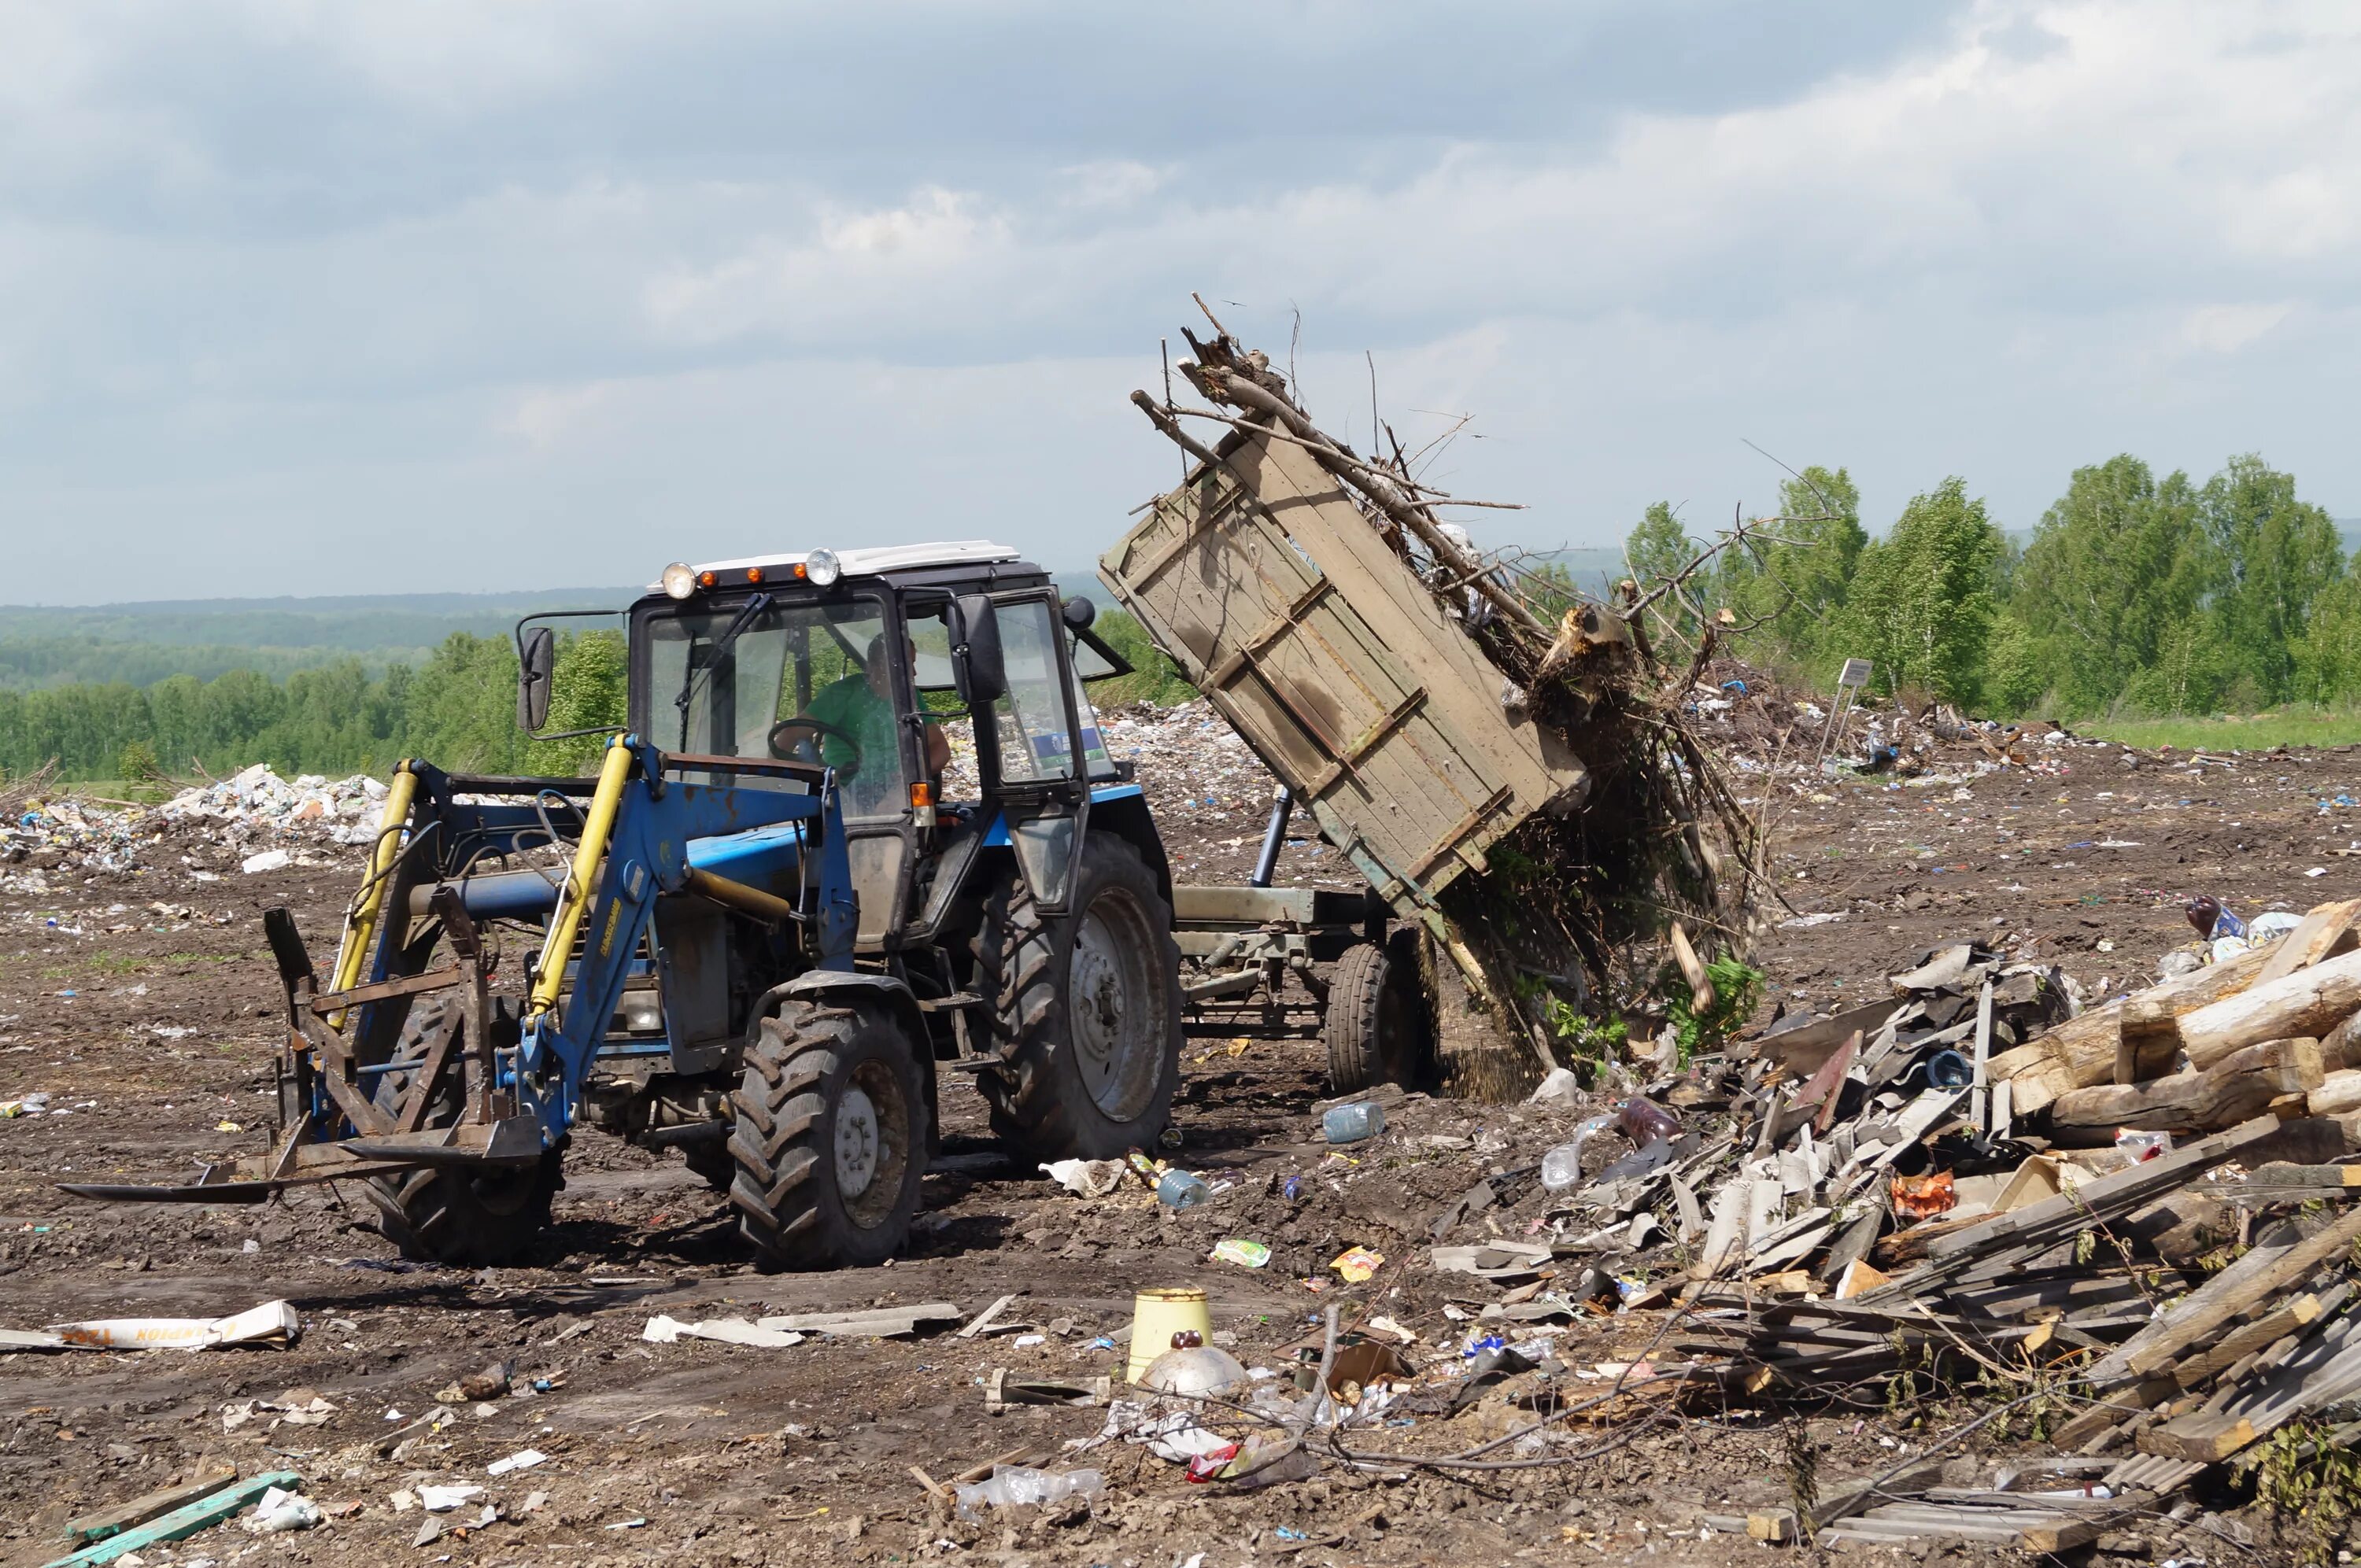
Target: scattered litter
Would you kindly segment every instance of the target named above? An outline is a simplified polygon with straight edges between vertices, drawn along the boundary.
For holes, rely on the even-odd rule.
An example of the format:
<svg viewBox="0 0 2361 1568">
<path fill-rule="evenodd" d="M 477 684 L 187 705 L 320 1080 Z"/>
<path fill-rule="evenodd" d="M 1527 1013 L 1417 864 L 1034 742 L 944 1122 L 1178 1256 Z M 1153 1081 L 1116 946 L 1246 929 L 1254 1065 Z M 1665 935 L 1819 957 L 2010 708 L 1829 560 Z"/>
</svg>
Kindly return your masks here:
<svg viewBox="0 0 2361 1568">
<path fill-rule="evenodd" d="M 253 1513 L 241 1521 L 245 1529 L 252 1533 L 265 1534 L 311 1529 L 323 1521 L 322 1510 L 313 1500 L 297 1491 L 274 1486 L 261 1497 Z"/>
<path fill-rule="evenodd" d="M 1021 1466 L 995 1466 L 990 1477 L 979 1483 L 957 1486 L 957 1509 L 961 1518 L 972 1518 L 984 1507 L 1001 1508 L 1053 1504 L 1073 1497 L 1093 1497 L 1104 1489 L 1104 1478 L 1097 1469 L 1055 1472 Z"/>
</svg>

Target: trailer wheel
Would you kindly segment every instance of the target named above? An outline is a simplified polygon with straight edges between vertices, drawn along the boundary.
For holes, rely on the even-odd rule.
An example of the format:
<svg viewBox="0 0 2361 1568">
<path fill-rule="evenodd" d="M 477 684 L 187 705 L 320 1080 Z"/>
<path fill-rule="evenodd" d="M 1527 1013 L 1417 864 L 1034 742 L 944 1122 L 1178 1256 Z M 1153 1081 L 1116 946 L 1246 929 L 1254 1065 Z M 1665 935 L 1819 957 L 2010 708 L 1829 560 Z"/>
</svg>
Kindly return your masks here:
<svg viewBox="0 0 2361 1568">
<path fill-rule="evenodd" d="M 511 1259 L 549 1225 L 553 1196 L 563 1185 L 561 1144 L 531 1165 L 472 1173 L 447 1168 L 428 1168 L 368 1181 L 365 1188 L 379 1212 L 379 1228 L 408 1259 L 474 1267 L 497 1266 Z M 410 1009 L 388 1070 L 379 1075 L 372 1100 L 390 1113 L 399 1108 L 432 1041 L 445 1027 L 460 1027 L 461 1008 L 442 1000 L 422 1000 Z M 465 1105 L 457 1063 L 430 1106 L 423 1124 L 434 1128 L 457 1122 Z"/>
<path fill-rule="evenodd" d="M 1415 960 L 1414 930 L 1404 929 L 1384 947 L 1367 943 L 1349 948 L 1336 963 L 1323 1025 L 1332 1093 L 1350 1095 L 1383 1083 L 1411 1084 L 1423 1072 L 1428 1049 L 1424 1001 Z"/>
<path fill-rule="evenodd" d="M 922 1043 L 908 1040 L 889 1012 L 863 1000 L 844 1003 L 792 1001 L 779 1015 L 763 1019 L 745 1055 L 744 1075 L 735 1097 L 736 1124 L 728 1146 L 737 1167 L 730 1195 L 743 1232 L 766 1268 L 875 1266 L 903 1246 L 918 1205 L 928 1137 L 926 1101 L 919 1073 Z"/>
<path fill-rule="evenodd" d="M 1153 1140 L 1166 1124 L 1178 1082 L 1181 1031 L 1181 998 L 1170 908 L 1136 847 L 1109 833 L 1087 833 L 1074 868 L 1075 885 L 1068 914 L 1053 919 L 1040 915 L 1028 886 L 1017 876 L 993 894 L 975 943 L 979 987 L 994 1003 L 994 1035 L 1003 1069 L 979 1077 L 995 1133 L 1040 1159 L 1114 1157 Z"/>
</svg>

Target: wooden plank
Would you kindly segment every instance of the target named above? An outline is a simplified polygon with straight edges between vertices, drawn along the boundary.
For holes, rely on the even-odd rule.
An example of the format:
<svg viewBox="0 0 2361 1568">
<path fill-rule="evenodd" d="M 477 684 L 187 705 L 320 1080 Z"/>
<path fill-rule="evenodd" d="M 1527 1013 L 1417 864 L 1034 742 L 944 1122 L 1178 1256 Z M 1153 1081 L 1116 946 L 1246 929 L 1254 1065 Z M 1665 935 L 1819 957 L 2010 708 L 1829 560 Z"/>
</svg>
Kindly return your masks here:
<svg viewBox="0 0 2361 1568">
<path fill-rule="evenodd" d="M 2257 1351 L 2265 1349 L 2281 1338 L 2320 1319 L 2323 1310 L 2322 1296 L 2308 1293 L 2287 1302 L 2265 1316 L 2234 1329 L 2207 1349 L 2174 1364 L 2169 1373 L 2181 1388 L 2194 1388 Z"/>
<path fill-rule="evenodd" d="M 2235 1158 L 2278 1131 L 2278 1118 L 2257 1117 L 2239 1126 L 2184 1146 L 2173 1152 L 2083 1183 L 2053 1197 L 1993 1218 L 1975 1229 L 1942 1238 L 1929 1248 L 1936 1259 L 1971 1255 L 1994 1244 L 2072 1229 L 2129 1211 L 2191 1179 L 2212 1167 Z"/>
<path fill-rule="evenodd" d="M 2255 983 L 2261 984 L 2279 980 L 2301 968 L 2310 967 L 2328 956 L 2353 926 L 2356 915 L 2361 915 L 2361 899 L 2320 905 L 2307 914 L 2300 924 L 2270 949 L 2270 955 Z"/>
<path fill-rule="evenodd" d="M 2164 1368 L 2191 1345 L 2209 1342 L 2228 1321 L 2312 1275 L 2361 1239 L 2361 1209 L 2356 1209 L 2331 1226 L 2290 1246 L 2252 1275 L 2239 1279 L 2227 1268 L 2151 1329 L 2122 1347 L 2091 1375 L 2094 1382 L 2109 1376 L 2119 1381 Z M 2226 1279 L 2228 1287 L 2215 1290 Z"/>
<path fill-rule="evenodd" d="M 127 1553 L 188 1538 L 231 1518 L 272 1488 L 301 1489 L 302 1478 L 292 1471 L 271 1471 L 229 1485 L 214 1493 L 183 1505 L 147 1523 L 105 1538 L 47 1564 L 45 1568 L 82 1568 L 85 1564 L 111 1563 Z"/>
<path fill-rule="evenodd" d="M 972 1338 L 985 1330 L 1002 1311 L 1018 1299 L 1022 1292 L 1011 1292 L 1003 1295 L 970 1321 L 958 1331 L 958 1337 Z"/>
<path fill-rule="evenodd" d="M 69 1540 L 84 1542 L 104 1539 L 146 1522 L 218 1490 L 236 1479 L 236 1466 L 219 1463 L 202 1465 L 191 1479 L 147 1493 L 129 1501 L 67 1521 L 64 1532 Z"/>
<path fill-rule="evenodd" d="M 1988 977 L 1980 987 L 1971 1061 L 1971 1120 L 1979 1131 L 1989 1131 L 1990 1084 L 1989 1061 L 1993 1025 L 1993 985 Z"/>
</svg>

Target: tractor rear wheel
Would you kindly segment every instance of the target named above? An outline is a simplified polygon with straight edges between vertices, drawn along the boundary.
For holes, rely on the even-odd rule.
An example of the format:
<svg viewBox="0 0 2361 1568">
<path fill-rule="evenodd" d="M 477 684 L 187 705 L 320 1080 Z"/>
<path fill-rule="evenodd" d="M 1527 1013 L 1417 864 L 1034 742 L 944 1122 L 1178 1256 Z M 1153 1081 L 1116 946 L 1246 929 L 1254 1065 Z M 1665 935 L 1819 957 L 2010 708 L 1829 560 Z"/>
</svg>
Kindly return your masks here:
<svg viewBox="0 0 2361 1568">
<path fill-rule="evenodd" d="M 1423 992 L 1420 983 L 1413 928 L 1404 928 L 1386 945 L 1365 944 L 1349 948 L 1334 966 L 1323 1026 L 1332 1094 L 1355 1094 L 1381 1083 L 1412 1084 L 1424 1069 L 1429 1050 Z"/>
<path fill-rule="evenodd" d="M 451 1168 L 426 1168 L 369 1180 L 365 1187 L 379 1212 L 379 1229 L 409 1259 L 472 1267 L 498 1266 L 513 1258 L 549 1224 L 553 1197 L 563 1185 L 562 1144 L 529 1165 L 471 1172 Z M 410 1009 L 388 1070 L 379 1076 L 373 1102 L 389 1113 L 398 1111 L 428 1049 L 444 1028 L 463 1028 L 464 1009 L 442 999 L 420 999 Z M 464 1060 L 453 1061 L 423 1122 L 425 1127 L 445 1127 L 457 1123 L 464 1107 Z"/>
<path fill-rule="evenodd" d="M 928 1140 L 928 1117 L 919 1063 L 922 1042 L 909 1041 L 889 1011 L 874 1003 L 797 1000 L 761 1024 L 747 1049 L 730 1149 L 737 1168 L 730 1197 L 764 1268 L 871 1267 L 890 1258 L 905 1243 L 917 1208 Z"/>
<path fill-rule="evenodd" d="M 1066 916 L 1043 916 L 1021 875 L 993 894 L 975 946 L 979 987 L 993 1003 L 994 1044 L 1004 1066 L 979 1077 L 995 1134 L 1041 1160 L 1114 1157 L 1151 1143 L 1166 1125 L 1178 1083 L 1181 1030 L 1181 997 L 1170 907 L 1136 847 L 1109 833 L 1087 832 L 1072 872 L 1075 885 Z"/>
</svg>

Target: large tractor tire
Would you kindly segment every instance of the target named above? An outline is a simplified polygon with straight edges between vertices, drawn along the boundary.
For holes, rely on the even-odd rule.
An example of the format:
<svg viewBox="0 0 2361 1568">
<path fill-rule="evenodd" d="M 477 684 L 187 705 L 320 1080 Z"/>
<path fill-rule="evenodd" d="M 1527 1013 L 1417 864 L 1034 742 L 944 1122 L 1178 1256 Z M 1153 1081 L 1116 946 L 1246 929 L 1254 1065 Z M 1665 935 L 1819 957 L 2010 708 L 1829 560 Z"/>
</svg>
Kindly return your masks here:
<svg viewBox="0 0 2361 1568">
<path fill-rule="evenodd" d="M 470 1172 L 450 1168 L 425 1168 L 368 1181 L 366 1189 L 379 1212 L 379 1228 L 408 1259 L 473 1267 L 499 1266 L 514 1258 L 549 1224 L 553 1197 L 563 1185 L 563 1145 L 530 1165 Z M 410 1009 L 388 1070 L 379 1076 L 373 1102 L 389 1113 L 398 1110 L 433 1039 L 446 1026 L 459 1026 L 460 1006 L 439 998 L 420 1000 Z M 458 1121 L 464 1107 L 464 1062 L 454 1062 L 423 1122 L 428 1128 L 448 1126 Z"/>
<path fill-rule="evenodd" d="M 844 1003 L 812 1000 L 792 1001 L 778 1016 L 763 1019 L 746 1055 L 730 1149 L 737 1168 L 730 1197 L 764 1268 L 871 1267 L 890 1258 L 905 1244 L 918 1204 L 928 1142 L 928 1117 L 920 1065 L 923 1042 L 909 1040 L 886 1007 L 864 999 Z"/>
<path fill-rule="evenodd" d="M 1432 1047 L 1425 996 L 1419 977 L 1414 928 L 1404 928 L 1384 946 L 1363 944 L 1348 949 L 1334 966 L 1323 1026 L 1332 1094 L 1355 1094 L 1385 1082 L 1411 1086 L 1426 1071 Z"/>
<path fill-rule="evenodd" d="M 1166 1125 L 1178 1083 L 1181 1039 L 1181 997 L 1170 907 L 1136 847 L 1108 833 L 1088 833 L 1074 868 L 1075 885 L 1066 916 L 1043 916 L 1020 875 L 993 894 L 976 944 L 979 985 L 993 1003 L 994 1045 L 1004 1066 L 979 1077 L 994 1132 L 1036 1159 L 1108 1158 L 1152 1143 Z"/>
</svg>

